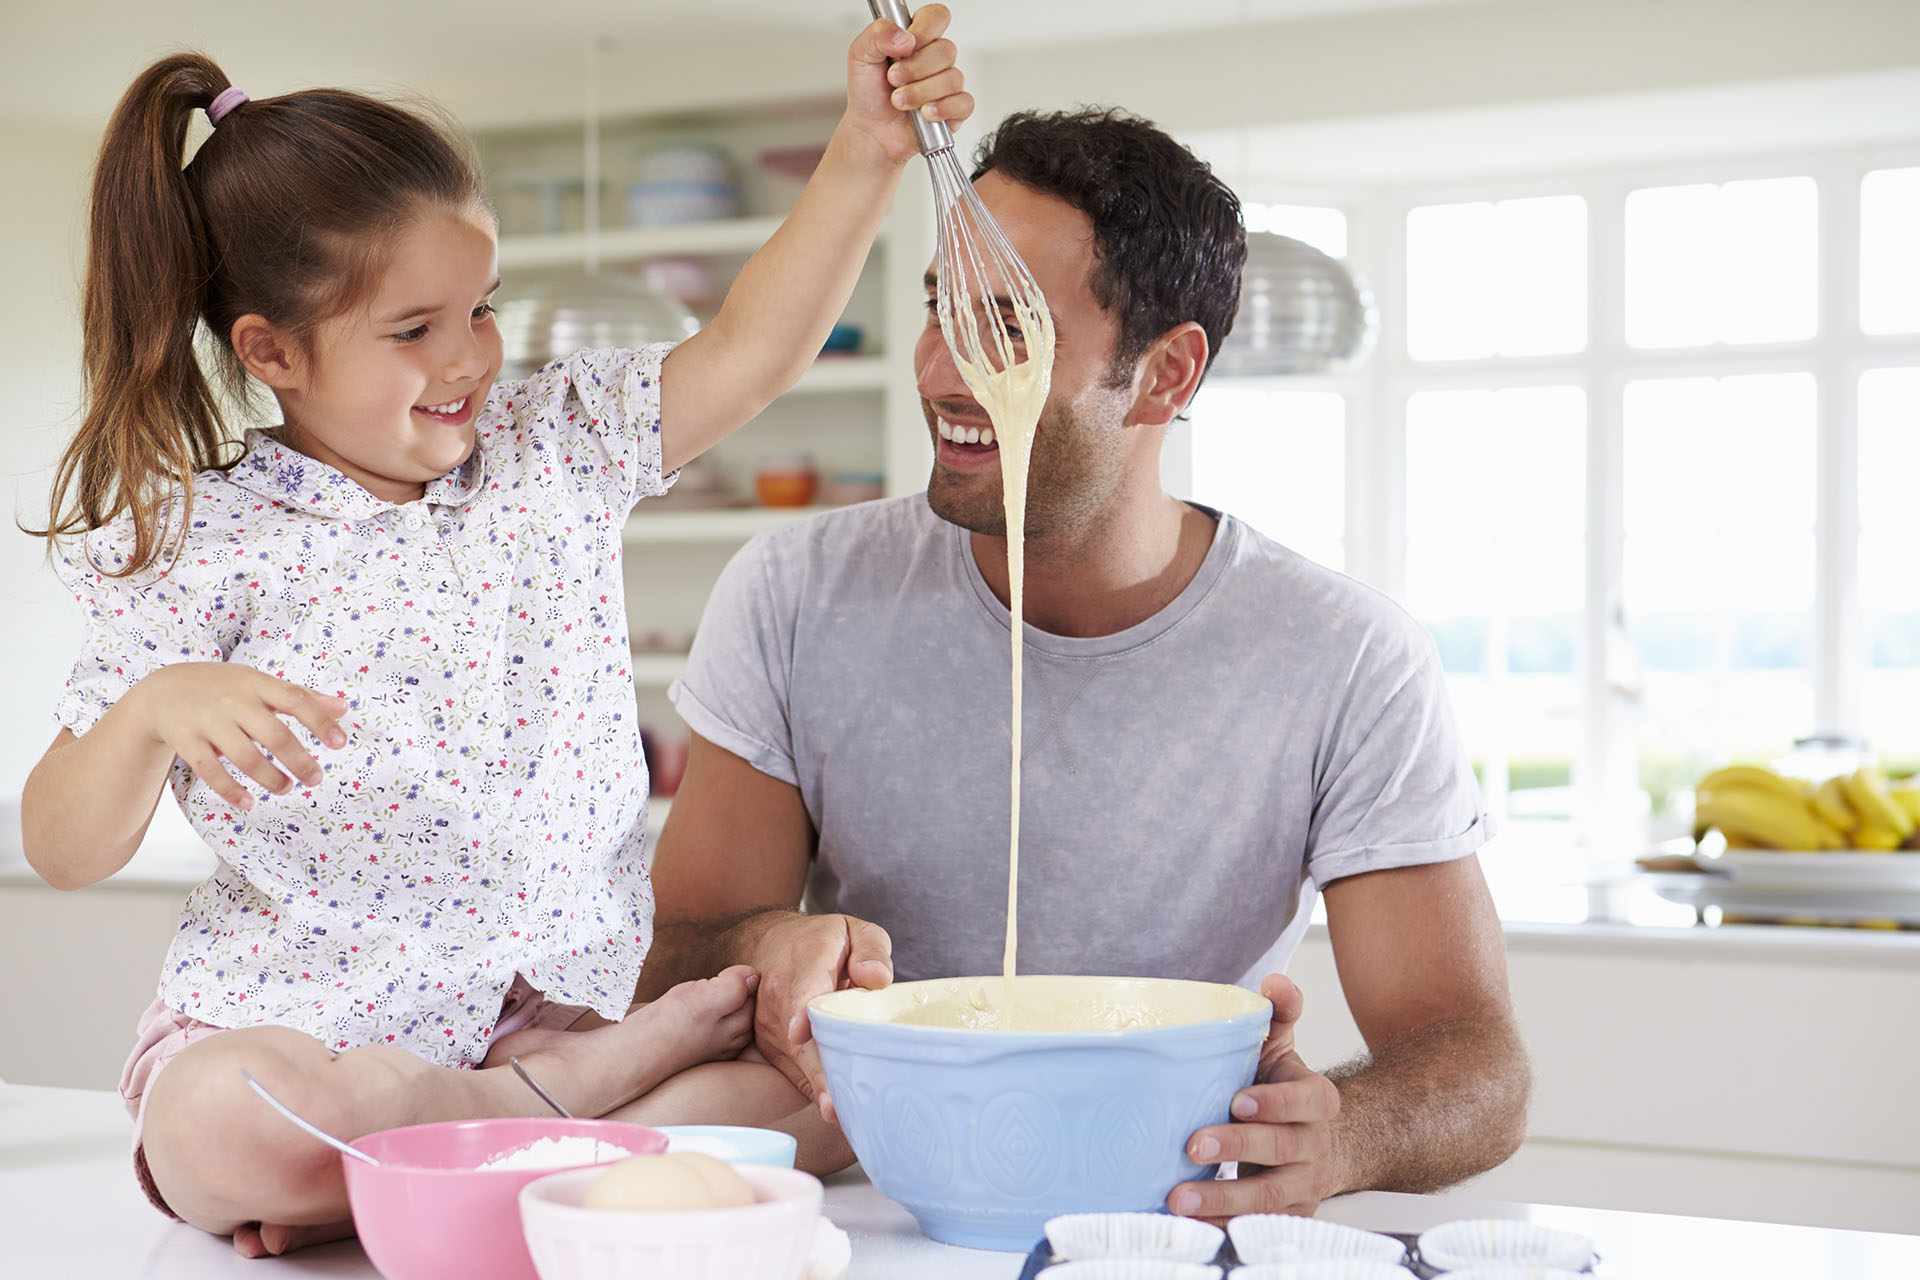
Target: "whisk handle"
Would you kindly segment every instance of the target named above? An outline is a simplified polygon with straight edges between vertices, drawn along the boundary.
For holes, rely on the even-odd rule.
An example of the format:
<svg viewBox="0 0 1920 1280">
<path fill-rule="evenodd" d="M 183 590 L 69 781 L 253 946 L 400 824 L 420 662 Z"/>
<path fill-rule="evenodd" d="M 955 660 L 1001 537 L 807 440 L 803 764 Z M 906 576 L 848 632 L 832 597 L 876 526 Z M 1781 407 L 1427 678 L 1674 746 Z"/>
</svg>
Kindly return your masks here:
<svg viewBox="0 0 1920 1280">
<path fill-rule="evenodd" d="M 922 154 L 930 156 L 944 150 L 952 150 L 955 144 L 951 130 L 945 122 L 928 120 L 917 111 L 908 112 Z M 911 16 L 906 0 L 867 0 L 873 17 L 887 19 L 904 29 L 910 26 Z"/>
</svg>

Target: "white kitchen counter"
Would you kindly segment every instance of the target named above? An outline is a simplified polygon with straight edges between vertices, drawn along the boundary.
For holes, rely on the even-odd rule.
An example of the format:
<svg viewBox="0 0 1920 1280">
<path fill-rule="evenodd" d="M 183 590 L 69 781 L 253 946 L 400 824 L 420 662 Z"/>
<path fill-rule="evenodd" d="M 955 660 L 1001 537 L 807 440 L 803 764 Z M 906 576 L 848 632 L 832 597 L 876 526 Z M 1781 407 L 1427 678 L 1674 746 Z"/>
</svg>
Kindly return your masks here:
<svg viewBox="0 0 1920 1280">
<path fill-rule="evenodd" d="M 241 1260 L 227 1242 L 163 1218 L 146 1203 L 132 1180 L 129 1158 L 130 1124 L 117 1097 L 109 1092 L 0 1085 L 0 1274 L 34 1280 L 161 1280 L 229 1276 L 268 1280 L 283 1276 L 376 1277 L 359 1246 L 343 1241 L 276 1260 Z M 1372 1229 L 1408 1233 L 1461 1217 L 1514 1216 L 1579 1231 L 1595 1239 L 1604 1259 L 1601 1275 L 1620 1280 L 1897 1280 L 1920 1275 L 1920 1237 L 1660 1215 L 1482 1201 L 1459 1197 L 1362 1193 L 1326 1203 L 1319 1216 Z M 826 1213 L 853 1238 L 852 1280 L 1015 1280 L 1025 1260 L 1021 1255 L 950 1248 L 925 1239 L 905 1210 L 884 1198 L 854 1169 L 828 1180 Z"/>
</svg>

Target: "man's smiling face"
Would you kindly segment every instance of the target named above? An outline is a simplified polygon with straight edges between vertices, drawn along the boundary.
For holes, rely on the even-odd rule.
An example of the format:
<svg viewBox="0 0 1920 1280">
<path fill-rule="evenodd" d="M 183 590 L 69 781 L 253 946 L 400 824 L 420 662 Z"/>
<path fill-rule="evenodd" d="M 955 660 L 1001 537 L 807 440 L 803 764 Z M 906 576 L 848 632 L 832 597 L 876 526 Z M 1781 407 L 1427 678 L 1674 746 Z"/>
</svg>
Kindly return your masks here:
<svg viewBox="0 0 1920 1280">
<path fill-rule="evenodd" d="M 1074 524 L 1105 505 L 1118 488 L 1124 457 L 1121 432 L 1131 395 L 1129 386 L 1115 383 L 1111 362 L 1119 332 L 1118 321 L 1097 303 L 1091 289 L 1095 244 L 1090 219 L 1067 203 L 989 172 L 975 184 L 975 191 L 1034 275 L 1055 325 L 1056 345 L 1051 390 L 1035 431 L 1029 483 L 1027 529 L 1034 538 Z M 916 381 L 936 453 L 928 488 L 929 504 L 943 518 L 983 535 L 1006 536 L 998 446 L 987 441 L 994 424 L 964 383 L 939 328 L 928 289 L 928 318 L 915 347 Z"/>
</svg>

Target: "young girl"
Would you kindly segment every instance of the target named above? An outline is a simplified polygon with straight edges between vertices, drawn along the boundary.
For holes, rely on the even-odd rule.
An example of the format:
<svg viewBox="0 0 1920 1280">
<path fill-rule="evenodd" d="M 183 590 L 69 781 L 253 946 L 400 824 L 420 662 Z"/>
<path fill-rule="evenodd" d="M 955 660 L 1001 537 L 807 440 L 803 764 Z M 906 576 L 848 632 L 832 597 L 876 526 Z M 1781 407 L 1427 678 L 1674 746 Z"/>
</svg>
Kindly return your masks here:
<svg viewBox="0 0 1920 1280">
<path fill-rule="evenodd" d="M 398 1125 L 472 1116 L 545 1114 L 545 1103 L 505 1066 L 511 1053 L 575 1115 L 656 1118 L 667 1096 L 681 1119 L 771 1120 L 805 1105 L 772 1067 L 729 1062 L 642 1096 L 693 1065 L 734 1058 L 752 1039 L 753 972 L 735 968 L 627 1013 L 651 934 L 652 895 L 642 863 L 647 783 L 633 714 L 620 555 L 628 510 L 795 382 L 839 315 L 915 141 L 902 110 L 957 122 L 971 114 L 940 5 L 927 6 L 907 31 L 876 21 L 852 42 L 846 111 L 798 207 L 745 267 L 713 323 L 675 348 L 585 352 L 498 387 L 496 228 L 468 145 L 411 113 L 347 92 L 319 90 L 250 102 L 203 56 L 168 57 L 135 81 L 109 125 L 96 176 L 84 307 L 87 413 L 57 473 L 52 524 L 71 584 L 90 617 L 88 640 L 56 713 L 64 726 L 25 786 L 22 831 L 31 865 L 56 888 L 94 884 L 128 862 L 166 785 L 222 861 L 189 899 L 122 1085 L 136 1124 L 135 1167 L 155 1204 L 258 1255 L 338 1232 L 348 1213 L 338 1158 L 252 1096 L 242 1068 L 316 1125 L 348 1137 Z M 236 462 L 194 353 L 204 323 L 231 388 L 263 383 L 279 403 L 281 426 L 247 433 Z M 183 168 L 190 113 L 203 108 L 215 129 Z"/>
</svg>

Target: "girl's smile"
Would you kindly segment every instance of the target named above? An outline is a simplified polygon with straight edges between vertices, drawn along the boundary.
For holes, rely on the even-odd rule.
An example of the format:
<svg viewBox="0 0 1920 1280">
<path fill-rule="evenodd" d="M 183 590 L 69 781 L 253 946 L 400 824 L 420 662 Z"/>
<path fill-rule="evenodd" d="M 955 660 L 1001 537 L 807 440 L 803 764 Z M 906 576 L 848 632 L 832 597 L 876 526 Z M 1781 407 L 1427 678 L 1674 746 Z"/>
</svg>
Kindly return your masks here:
<svg viewBox="0 0 1920 1280">
<path fill-rule="evenodd" d="M 443 405 L 424 407 L 416 406 L 415 412 L 434 421 L 454 425 L 462 425 L 472 420 L 473 412 L 473 395 L 468 395 L 457 401 Z"/>
<path fill-rule="evenodd" d="M 259 372 L 274 388 L 286 421 L 279 434 L 286 445 L 339 470 L 375 496 L 397 504 L 419 499 L 427 484 L 462 464 L 475 446 L 475 420 L 501 367 L 502 346 L 489 297 L 498 286 L 496 234 L 487 211 L 427 210 L 400 234 L 376 291 L 365 305 L 321 323 L 305 360 L 291 346 L 289 366 Z"/>
</svg>

